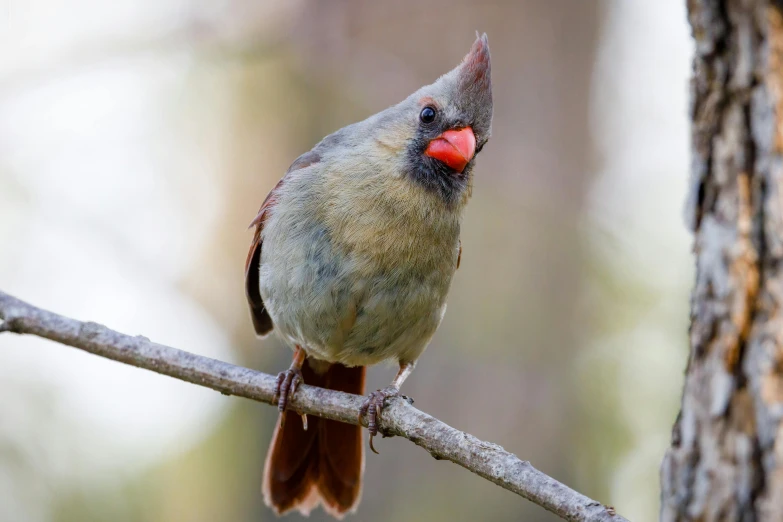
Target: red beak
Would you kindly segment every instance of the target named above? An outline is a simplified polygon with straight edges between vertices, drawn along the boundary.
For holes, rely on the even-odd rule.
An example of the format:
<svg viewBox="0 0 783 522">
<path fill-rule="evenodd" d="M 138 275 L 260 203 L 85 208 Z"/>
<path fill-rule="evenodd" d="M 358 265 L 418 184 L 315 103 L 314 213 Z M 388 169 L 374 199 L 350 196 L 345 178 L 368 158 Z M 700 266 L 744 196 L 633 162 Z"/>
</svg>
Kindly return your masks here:
<svg viewBox="0 0 783 522">
<path fill-rule="evenodd" d="M 457 130 L 449 130 L 443 133 L 429 143 L 425 151 L 426 155 L 442 162 L 456 171 L 461 173 L 470 160 L 474 157 L 476 142 L 475 135 L 470 127 Z"/>
</svg>

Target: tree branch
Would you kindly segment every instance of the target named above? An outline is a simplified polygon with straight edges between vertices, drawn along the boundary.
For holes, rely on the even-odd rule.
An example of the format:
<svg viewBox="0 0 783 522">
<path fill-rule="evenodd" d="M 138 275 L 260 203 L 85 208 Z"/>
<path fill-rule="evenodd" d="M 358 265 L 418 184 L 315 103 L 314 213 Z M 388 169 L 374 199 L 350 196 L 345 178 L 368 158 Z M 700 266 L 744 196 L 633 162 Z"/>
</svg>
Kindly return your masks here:
<svg viewBox="0 0 783 522">
<path fill-rule="evenodd" d="M 272 404 L 276 381 L 273 376 L 152 342 L 141 336 L 131 337 L 92 322 L 81 322 L 38 308 L 0 291 L 0 333 L 5 331 L 38 336 L 83 350 L 93 354 L 213 389 L 227 395 L 233 395 Z M 403 437 L 422 447 L 435 458 L 449 460 L 488 480 L 541 506 L 566 520 L 628 522 L 625 518 L 615 514 L 614 509 L 584 496 L 534 468 L 529 462 L 523 461 L 496 444 L 485 442 L 454 428 L 420 411 L 401 398 L 392 398 L 383 412 L 380 424 L 382 432 Z M 358 416 L 363 397 L 310 386 L 301 385 L 289 405 L 295 411 L 347 423 L 366 426 L 367 420 Z"/>
</svg>

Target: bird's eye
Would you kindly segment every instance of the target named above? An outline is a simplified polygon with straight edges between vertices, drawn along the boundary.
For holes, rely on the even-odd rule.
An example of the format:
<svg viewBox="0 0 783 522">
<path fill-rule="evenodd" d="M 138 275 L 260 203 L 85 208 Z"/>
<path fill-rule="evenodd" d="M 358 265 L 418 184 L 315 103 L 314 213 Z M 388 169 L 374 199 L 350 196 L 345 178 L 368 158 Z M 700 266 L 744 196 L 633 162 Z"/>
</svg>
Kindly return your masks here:
<svg viewBox="0 0 783 522">
<path fill-rule="evenodd" d="M 435 120 L 436 114 L 436 110 L 432 107 L 428 106 L 423 108 L 420 114 L 420 119 L 423 123 L 427 124 L 431 123 Z"/>
</svg>

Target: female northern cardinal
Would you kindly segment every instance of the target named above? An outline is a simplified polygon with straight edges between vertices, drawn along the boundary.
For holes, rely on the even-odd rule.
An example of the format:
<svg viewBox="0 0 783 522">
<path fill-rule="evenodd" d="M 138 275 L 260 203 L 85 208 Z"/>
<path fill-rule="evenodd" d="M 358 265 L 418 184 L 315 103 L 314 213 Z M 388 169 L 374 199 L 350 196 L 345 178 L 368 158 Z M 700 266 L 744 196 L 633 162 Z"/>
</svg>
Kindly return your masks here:
<svg viewBox="0 0 783 522">
<path fill-rule="evenodd" d="M 365 366 L 391 359 L 399 362 L 399 371 L 389 387 L 370 394 L 361 413 L 369 413 L 370 446 L 385 399 L 397 394 L 441 322 L 452 277 L 461 260 L 460 224 L 464 208 L 470 196 L 474 158 L 490 137 L 492 106 L 489 47 L 486 35 L 478 37 L 462 64 L 396 105 L 326 137 L 311 150 L 298 158 L 265 200 L 252 224 L 257 226 L 246 264 L 246 289 L 255 330 L 262 337 L 274 329 L 295 350 L 291 368 L 278 376 L 278 391 L 280 415 L 266 461 L 263 491 L 266 503 L 279 514 L 296 508 L 305 515 L 321 501 L 326 511 L 339 518 L 358 506 L 364 460 L 361 427 L 313 417 L 307 430 L 306 423 L 284 422 L 287 402 L 300 382 L 356 394 L 364 394 Z"/>
</svg>

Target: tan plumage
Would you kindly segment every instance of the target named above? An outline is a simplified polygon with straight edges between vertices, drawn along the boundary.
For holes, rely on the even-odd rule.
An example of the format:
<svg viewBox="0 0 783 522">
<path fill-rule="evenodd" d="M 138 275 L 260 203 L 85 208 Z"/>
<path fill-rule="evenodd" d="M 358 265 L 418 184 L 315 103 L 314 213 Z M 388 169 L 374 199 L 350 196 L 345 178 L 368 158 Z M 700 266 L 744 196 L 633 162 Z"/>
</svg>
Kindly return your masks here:
<svg viewBox="0 0 783 522">
<path fill-rule="evenodd" d="M 492 114 L 489 50 L 486 35 L 478 38 L 460 66 L 397 105 L 328 136 L 307 153 L 298 158 L 265 201 L 253 223 L 256 229 L 246 265 L 246 289 L 256 331 L 261 336 L 273 330 L 296 351 L 295 362 L 285 375 L 281 374 L 282 390 L 295 386 L 300 376 L 308 383 L 363 394 L 364 367 L 386 360 L 398 361 L 401 369 L 391 388 L 368 399 L 371 435 L 375 430 L 376 405 L 381 408 L 384 396 L 395 394 L 438 328 L 446 308 L 446 297 L 461 255 L 459 235 L 462 212 L 471 194 L 474 157 L 489 139 Z M 294 508 L 306 513 L 319 501 L 336 517 L 356 507 L 361 489 L 362 447 L 360 429 L 320 420 L 306 433 L 296 421 L 287 423 L 276 431 L 265 468 L 264 499 L 279 513 Z M 280 405 L 284 410 L 288 395 L 284 391 Z"/>
</svg>

